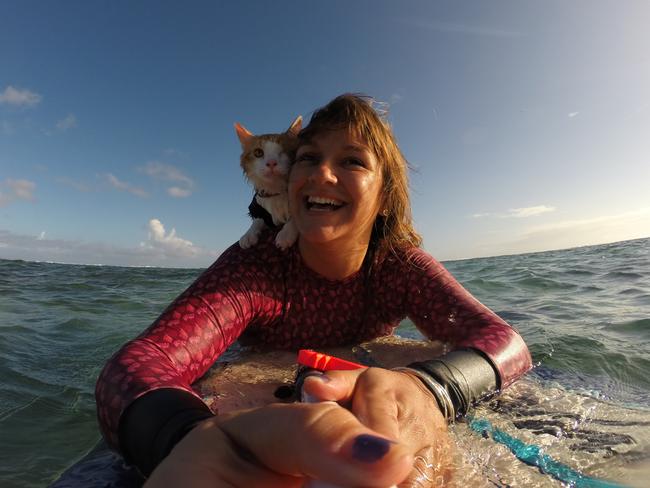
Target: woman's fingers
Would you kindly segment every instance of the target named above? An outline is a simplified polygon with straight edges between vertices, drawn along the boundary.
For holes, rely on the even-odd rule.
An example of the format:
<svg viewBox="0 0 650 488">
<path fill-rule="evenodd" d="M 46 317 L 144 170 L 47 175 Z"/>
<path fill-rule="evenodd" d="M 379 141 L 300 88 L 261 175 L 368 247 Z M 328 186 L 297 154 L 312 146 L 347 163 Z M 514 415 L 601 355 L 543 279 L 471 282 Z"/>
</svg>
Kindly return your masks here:
<svg viewBox="0 0 650 488">
<path fill-rule="evenodd" d="M 399 487 L 416 487 L 435 486 L 436 482 L 449 475 L 444 468 L 449 460 L 449 446 L 445 421 L 438 408 L 435 400 L 418 378 L 408 374 L 375 368 L 353 371 L 331 371 L 322 377 L 315 376 L 306 379 L 303 388 L 311 397 L 337 401 L 349 407 L 353 414 L 367 427 L 392 438 L 398 439 L 414 456 L 414 463 L 408 476 Z"/>
<path fill-rule="evenodd" d="M 233 442 L 245 448 L 263 465 L 279 473 L 298 477 L 303 476 L 321 480 L 341 486 L 353 486 L 384 487 L 396 484 L 406 477 L 411 469 L 413 458 L 406 447 L 361 424 L 351 412 L 332 402 L 315 404 L 274 405 L 219 419 L 219 426 Z"/>
<path fill-rule="evenodd" d="M 330 371 L 324 376 L 310 376 L 304 380 L 303 389 L 309 396 L 317 400 L 332 400 L 349 407 L 361 422 L 368 427 L 394 439 L 400 439 L 399 412 L 400 405 L 396 396 L 400 385 L 396 385 L 396 381 L 409 381 L 409 378 L 403 378 L 390 371 L 379 368 L 368 368 L 350 371 Z"/>
<path fill-rule="evenodd" d="M 303 383 L 303 392 L 319 401 L 335 401 L 341 404 L 349 403 L 353 399 L 357 378 L 368 370 L 364 368 L 362 369 L 339 371 L 329 371 L 325 374 L 314 374 L 306 377 Z"/>
<path fill-rule="evenodd" d="M 166 488 L 170 486 L 182 486 L 186 488 L 213 488 L 217 486 L 227 488 L 241 488 L 253 486 L 261 488 L 301 488 L 304 484 L 303 478 L 280 474 L 270 470 L 242 451 L 241 446 L 235 445 L 229 437 L 217 425 L 214 418 L 201 423 L 182 440 L 153 472 L 145 484 L 144 488 Z"/>
</svg>

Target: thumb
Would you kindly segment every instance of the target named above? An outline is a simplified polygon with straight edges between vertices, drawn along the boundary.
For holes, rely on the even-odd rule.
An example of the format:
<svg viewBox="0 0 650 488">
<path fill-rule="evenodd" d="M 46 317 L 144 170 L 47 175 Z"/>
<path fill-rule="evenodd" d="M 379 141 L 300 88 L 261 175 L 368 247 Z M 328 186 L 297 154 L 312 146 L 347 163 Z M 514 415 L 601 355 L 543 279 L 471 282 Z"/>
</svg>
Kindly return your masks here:
<svg viewBox="0 0 650 488">
<path fill-rule="evenodd" d="M 320 376 L 316 375 L 306 378 L 303 384 L 303 396 L 312 401 L 334 401 L 347 407 L 361 423 L 389 438 L 400 439 L 400 432 L 398 418 L 398 406 L 394 396 L 393 384 L 395 380 L 394 373 L 378 368 L 364 368 L 350 371 L 330 371 L 325 375 Z"/>
<path fill-rule="evenodd" d="M 350 403 L 354 395 L 356 384 L 359 376 L 365 372 L 366 368 L 352 370 L 333 370 L 323 374 L 313 374 L 305 378 L 302 387 L 303 402 L 314 403 L 320 401 L 333 401 L 342 404 Z"/>
</svg>

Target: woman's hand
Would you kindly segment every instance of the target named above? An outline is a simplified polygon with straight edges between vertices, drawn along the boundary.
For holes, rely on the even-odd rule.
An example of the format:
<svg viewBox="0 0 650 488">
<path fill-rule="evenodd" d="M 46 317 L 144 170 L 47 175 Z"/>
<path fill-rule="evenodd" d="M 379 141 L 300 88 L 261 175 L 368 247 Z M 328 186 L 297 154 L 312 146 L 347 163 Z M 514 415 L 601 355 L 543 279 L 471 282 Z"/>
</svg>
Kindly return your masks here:
<svg viewBox="0 0 650 488">
<path fill-rule="evenodd" d="M 218 416 L 200 423 L 174 448 L 170 454 L 154 471 L 146 484 L 147 488 L 174 486 L 197 488 L 221 486 L 236 487 L 268 487 L 297 488 L 302 487 L 307 478 L 318 479 L 340 486 L 390 487 L 402 481 L 411 471 L 414 460 L 409 446 L 389 435 L 371 429 L 364 425 L 348 410 L 333 402 L 314 404 L 280 404 Z M 390 431 L 382 424 L 383 431 Z"/>
<path fill-rule="evenodd" d="M 396 372 L 379 368 L 370 368 L 350 371 L 329 371 L 326 375 L 306 377 L 302 390 L 317 401 L 331 400 L 348 407 L 361 423 L 388 438 L 394 439 L 407 448 L 414 459 L 413 467 L 407 478 L 400 483 L 399 487 L 426 487 L 443 485 L 451 476 L 451 449 L 447 433 L 447 424 L 440 411 L 436 400 L 418 378 L 406 372 Z"/>
</svg>

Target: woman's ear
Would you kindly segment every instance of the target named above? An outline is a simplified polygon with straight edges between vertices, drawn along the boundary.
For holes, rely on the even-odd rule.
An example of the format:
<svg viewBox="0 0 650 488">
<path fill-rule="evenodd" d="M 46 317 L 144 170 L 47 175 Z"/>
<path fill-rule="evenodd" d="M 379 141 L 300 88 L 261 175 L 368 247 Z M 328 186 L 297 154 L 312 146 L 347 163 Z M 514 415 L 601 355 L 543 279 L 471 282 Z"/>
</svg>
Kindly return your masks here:
<svg viewBox="0 0 650 488">
<path fill-rule="evenodd" d="M 390 212 L 389 204 L 387 196 L 385 192 L 382 192 L 379 204 L 378 216 L 384 217 L 385 218 L 389 216 Z"/>
</svg>

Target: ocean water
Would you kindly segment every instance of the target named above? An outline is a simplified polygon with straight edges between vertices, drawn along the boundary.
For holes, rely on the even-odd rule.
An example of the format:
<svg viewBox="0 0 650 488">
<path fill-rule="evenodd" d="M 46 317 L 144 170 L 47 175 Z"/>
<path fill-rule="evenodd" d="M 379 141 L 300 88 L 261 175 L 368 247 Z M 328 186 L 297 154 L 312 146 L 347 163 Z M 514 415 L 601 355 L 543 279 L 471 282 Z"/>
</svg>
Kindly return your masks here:
<svg viewBox="0 0 650 488">
<path fill-rule="evenodd" d="M 105 361 L 120 346 L 150 324 L 171 300 L 190 284 L 201 270 L 70 265 L 0 260 L 0 462 L 0 485 L 4 487 L 28 487 L 45 486 L 95 445 L 99 438 L 93 397 L 94 383 Z M 536 367 L 532 375 L 539 381 L 613 404 L 650 412 L 650 238 L 558 251 L 447 262 L 446 266 L 475 296 L 520 330 L 531 350 Z M 419 334 L 407 320 L 397 332 L 415 338 Z"/>
</svg>

